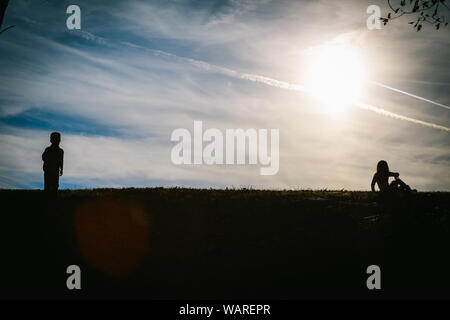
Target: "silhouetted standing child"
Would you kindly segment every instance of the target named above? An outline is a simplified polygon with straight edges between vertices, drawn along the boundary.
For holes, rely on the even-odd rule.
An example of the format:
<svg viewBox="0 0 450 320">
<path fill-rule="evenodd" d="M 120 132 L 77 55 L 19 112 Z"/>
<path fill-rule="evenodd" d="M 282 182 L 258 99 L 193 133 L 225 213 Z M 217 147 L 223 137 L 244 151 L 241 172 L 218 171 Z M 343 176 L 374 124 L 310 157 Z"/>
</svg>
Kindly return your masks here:
<svg viewBox="0 0 450 320">
<path fill-rule="evenodd" d="M 394 172 L 390 172 L 387 162 L 384 160 L 380 160 L 377 165 L 377 170 L 373 177 L 372 181 L 371 186 L 372 191 L 375 191 L 375 184 L 377 184 L 380 191 L 384 192 L 389 191 L 408 191 L 406 192 L 412 191 L 410 187 L 403 182 L 399 177 L 399 173 Z M 396 178 L 389 184 L 389 177 L 393 176 L 392 177 Z"/>
<path fill-rule="evenodd" d="M 47 147 L 42 155 L 44 175 L 44 190 L 48 193 L 52 194 L 56 194 L 59 186 L 59 176 L 63 176 L 63 163 L 64 151 L 59 146 L 61 140 L 61 136 L 59 132 L 51 132 L 50 139 L 51 145 Z"/>
</svg>

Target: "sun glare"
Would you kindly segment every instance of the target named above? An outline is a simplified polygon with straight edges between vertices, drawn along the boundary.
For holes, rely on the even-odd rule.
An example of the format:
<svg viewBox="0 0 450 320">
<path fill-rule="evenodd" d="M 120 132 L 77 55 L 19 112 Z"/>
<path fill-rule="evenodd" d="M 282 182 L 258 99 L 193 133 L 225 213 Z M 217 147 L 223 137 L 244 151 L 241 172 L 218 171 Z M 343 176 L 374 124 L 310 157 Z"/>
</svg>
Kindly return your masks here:
<svg viewBox="0 0 450 320">
<path fill-rule="evenodd" d="M 327 45 L 317 48 L 311 55 L 311 59 L 309 62 L 309 69 L 307 75 L 307 88 L 313 95 L 317 99 L 326 107 L 328 112 L 337 113 L 344 111 L 360 97 L 361 93 L 366 77 L 364 66 L 356 50 L 345 46 L 337 45 Z"/>
</svg>

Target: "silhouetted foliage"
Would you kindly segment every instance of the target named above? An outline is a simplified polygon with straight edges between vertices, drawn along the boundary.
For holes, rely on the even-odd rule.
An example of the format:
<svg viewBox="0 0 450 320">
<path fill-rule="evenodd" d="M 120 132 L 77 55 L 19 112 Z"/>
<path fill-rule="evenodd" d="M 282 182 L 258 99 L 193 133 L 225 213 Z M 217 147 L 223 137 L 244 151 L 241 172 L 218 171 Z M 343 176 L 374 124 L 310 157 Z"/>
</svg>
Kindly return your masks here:
<svg viewBox="0 0 450 320">
<path fill-rule="evenodd" d="M 447 0 L 387 0 L 391 12 L 388 13 L 386 17 L 380 17 L 385 26 L 390 21 L 405 15 L 409 15 L 413 17 L 413 20 L 409 22 L 416 31 L 420 31 L 425 23 L 432 25 L 438 30 L 442 27 L 448 26 L 448 12 L 450 12 L 450 8 Z"/>
</svg>

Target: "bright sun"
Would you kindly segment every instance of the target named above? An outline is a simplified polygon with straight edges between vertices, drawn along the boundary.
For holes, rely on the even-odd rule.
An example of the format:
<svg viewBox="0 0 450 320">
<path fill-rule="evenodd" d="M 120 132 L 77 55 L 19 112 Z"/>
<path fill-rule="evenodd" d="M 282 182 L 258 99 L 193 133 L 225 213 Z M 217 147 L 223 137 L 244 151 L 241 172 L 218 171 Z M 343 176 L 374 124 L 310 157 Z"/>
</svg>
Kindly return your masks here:
<svg viewBox="0 0 450 320">
<path fill-rule="evenodd" d="M 323 103 L 329 112 L 335 113 L 344 111 L 354 102 L 358 99 L 361 93 L 363 85 L 366 79 L 366 74 L 364 66 L 359 56 L 356 51 L 348 47 L 340 45 L 327 45 L 321 46 L 312 53 L 307 76 L 307 87 L 314 97 Z"/>
</svg>

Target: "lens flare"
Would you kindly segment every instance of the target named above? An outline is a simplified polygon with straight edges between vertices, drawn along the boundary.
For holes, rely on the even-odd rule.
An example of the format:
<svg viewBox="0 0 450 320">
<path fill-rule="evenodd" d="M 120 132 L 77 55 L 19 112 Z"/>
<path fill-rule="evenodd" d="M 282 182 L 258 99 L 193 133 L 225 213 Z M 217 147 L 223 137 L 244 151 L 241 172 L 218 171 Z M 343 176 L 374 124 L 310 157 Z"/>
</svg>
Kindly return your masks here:
<svg viewBox="0 0 450 320">
<path fill-rule="evenodd" d="M 146 215 L 141 209 L 129 204 L 124 204 L 113 199 L 100 199 L 87 202 L 79 206 L 75 212 L 74 219 L 76 234 L 79 248 L 82 258 L 92 266 L 101 271 L 113 277 L 121 278 L 126 276 L 133 271 L 148 252 L 149 248 L 149 222 Z"/>
</svg>

